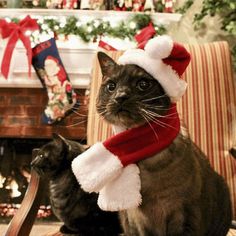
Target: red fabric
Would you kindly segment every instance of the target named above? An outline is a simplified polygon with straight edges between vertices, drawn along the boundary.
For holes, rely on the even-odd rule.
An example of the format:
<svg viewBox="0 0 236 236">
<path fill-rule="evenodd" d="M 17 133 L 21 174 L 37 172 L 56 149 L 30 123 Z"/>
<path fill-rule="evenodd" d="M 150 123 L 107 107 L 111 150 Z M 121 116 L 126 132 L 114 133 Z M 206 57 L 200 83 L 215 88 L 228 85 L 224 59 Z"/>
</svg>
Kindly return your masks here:
<svg viewBox="0 0 236 236">
<path fill-rule="evenodd" d="M 63 0 L 63 8 L 65 8 L 72 9 L 76 7 L 75 4 L 76 6 L 77 0 L 71 0 L 69 3 L 71 4 L 67 5 L 67 1 L 69 0 Z"/>
<path fill-rule="evenodd" d="M 98 46 L 109 51 L 116 51 L 118 50 L 107 43 L 101 40 L 100 39 Z"/>
<path fill-rule="evenodd" d="M 153 37 L 156 33 L 155 29 L 154 28 L 152 23 L 150 23 L 147 27 L 143 28 L 140 33 L 134 36 L 136 41 L 138 42 L 138 48 L 143 49 L 144 49 L 145 46 L 149 39 Z"/>
<path fill-rule="evenodd" d="M 36 30 L 40 30 L 36 20 L 31 18 L 30 16 L 27 16 L 17 24 L 12 22 L 9 23 L 4 20 L 0 20 L 0 24 L 1 32 L 3 38 L 9 38 L 3 57 L 1 67 L 1 71 L 4 77 L 8 79 L 9 69 L 13 51 L 18 40 L 19 39 L 21 40 L 23 44 L 26 49 L 27 53 L 29 70 L 29 77 L 31 73 L 31 67 L 32 55 L 31 44 L 29 36 L 26 36 L 25 33 L 28 30 L 32 31 Z"/>
<path fill-rule="evenodd" d="M 151 122 L 139 127 L 128 130 L 118 134 L 103 142 L 104 147 L 115 155 L 118 156 L 123 166 L 138 162 L 140 160 L 148 158 L 161 151 L 171 144 L 178 134 L 180 129 L 180 122 L 178 114 L 176 109 L 176 105 L 174 103 L 169 110 L 165 117 L 158 118 L 156 122 Z"/>
<path fill-rule="evenodd" d="M 189 53 L 182 45 L 175 42 L 174 43 L 171 53 L 167 58 L 163 59 L 163 62 L 166 64 L 171 66 L 178 74 L 180 76 L 183 74 L 188 65 L 190 61 L 191 57 Z"/>
</svg>

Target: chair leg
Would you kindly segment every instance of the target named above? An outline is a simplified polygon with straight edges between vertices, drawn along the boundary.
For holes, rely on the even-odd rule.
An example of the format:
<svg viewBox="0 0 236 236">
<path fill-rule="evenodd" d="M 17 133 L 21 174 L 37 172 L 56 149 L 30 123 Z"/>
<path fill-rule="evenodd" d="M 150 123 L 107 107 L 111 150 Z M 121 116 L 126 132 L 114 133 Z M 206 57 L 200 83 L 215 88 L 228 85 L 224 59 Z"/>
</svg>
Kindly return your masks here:
<svg viewBox="0 0 236 236">
<path fill-rule="evenodd" d="M 31 173 L 31 178 L 25 195 L 20 207 L 14 216 L 9 224 L 9 225 L 5 234 L 5 236 L 27 236 L 29 235 L 33 225 L 36 218 L 40 203 L 41 198 L 43 194 L 44 187 L 45 185 L 42 179 L 41 180 L 39 176 L 32 168 Z M 33 158 L 37 156 L 38 149 L 34 149 L 32 154 Z"/>
</svg>

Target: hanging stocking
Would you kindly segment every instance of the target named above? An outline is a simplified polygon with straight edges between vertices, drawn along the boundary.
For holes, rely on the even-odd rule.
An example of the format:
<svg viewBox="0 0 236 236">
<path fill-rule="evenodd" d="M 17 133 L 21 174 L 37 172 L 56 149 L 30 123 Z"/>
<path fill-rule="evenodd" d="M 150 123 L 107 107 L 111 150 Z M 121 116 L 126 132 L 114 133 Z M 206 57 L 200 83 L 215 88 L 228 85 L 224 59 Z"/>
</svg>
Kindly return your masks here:
<svg viewBox="0 0 236 236">
<path fill-rule="evenodd" d="M 43 85 L 47 90 L 48 98 L 49 100 L 43 115 L 43 123 L 51 124 L 59 121 L 67 115 L 71 111 L 73 107 L 78 105 L 77 96 L 73 89 L 70 81 L 62 63 L 54 38 L 46 41 L 39 44 L 32 49 L 33 55 L 32 63 L 35 69 L 37 74 Z"/>
</svg>

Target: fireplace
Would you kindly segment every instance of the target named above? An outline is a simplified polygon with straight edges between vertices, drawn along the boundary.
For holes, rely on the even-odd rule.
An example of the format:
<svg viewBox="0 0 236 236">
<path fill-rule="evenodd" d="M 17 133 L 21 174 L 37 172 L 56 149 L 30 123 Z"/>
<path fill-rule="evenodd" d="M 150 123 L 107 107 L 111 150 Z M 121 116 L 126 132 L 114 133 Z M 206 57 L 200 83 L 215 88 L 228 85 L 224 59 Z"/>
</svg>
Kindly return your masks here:
<svg viewBox="0 0 236 236">
<path fill-rule="evenodd" d="M 32 150 L 41 146 L 50 141 L 53 132 L 58 133 L 69 139 L 76 140 L 82 143 L 86 143 L 86 134 L 87 98 L 85 94 L 85 90 L 80 89 L 76 89 L 76 92 L 79 96 L 80 106 L 76 112 L 69 115 L 57 125 L 49 125 L 43 124 L 41 119 L 42 113 L 47 103 L 47 96 L 46 91 L 42 88 L 0 88 L 0 148 L 0 223 L 8 223 L 20 206 L 26 191 L 30 178 L 30 163 L 32 159 Z M 48 196 L 46 193 L 42 199 L 40 208 L 38 212 L 38 220 L 54 221 L 56 218 L 52 213 Z"/>
</svg>

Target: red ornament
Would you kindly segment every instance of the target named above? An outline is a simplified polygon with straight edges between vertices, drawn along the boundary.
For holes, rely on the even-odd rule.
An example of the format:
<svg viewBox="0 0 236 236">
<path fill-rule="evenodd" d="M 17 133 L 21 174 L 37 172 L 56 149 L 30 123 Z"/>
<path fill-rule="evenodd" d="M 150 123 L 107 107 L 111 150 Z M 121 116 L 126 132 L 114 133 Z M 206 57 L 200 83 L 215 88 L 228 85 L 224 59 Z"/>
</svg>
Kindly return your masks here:
<svg viewBox="0 0 236 236">
<path fill-rule="evenodd" d="M 165 6 L 164 12 L 169 13 L 173 13 L 173 2 L 175 1 L 171 0 L 163 0 L 163 3 Z"/>
</svg>

